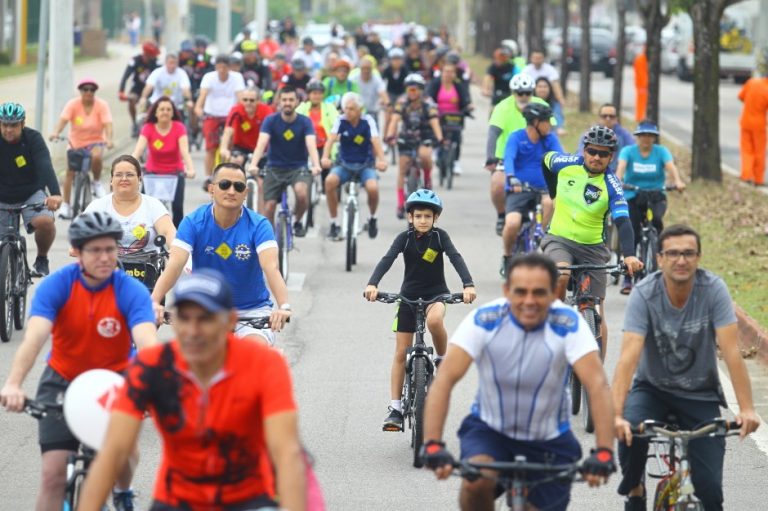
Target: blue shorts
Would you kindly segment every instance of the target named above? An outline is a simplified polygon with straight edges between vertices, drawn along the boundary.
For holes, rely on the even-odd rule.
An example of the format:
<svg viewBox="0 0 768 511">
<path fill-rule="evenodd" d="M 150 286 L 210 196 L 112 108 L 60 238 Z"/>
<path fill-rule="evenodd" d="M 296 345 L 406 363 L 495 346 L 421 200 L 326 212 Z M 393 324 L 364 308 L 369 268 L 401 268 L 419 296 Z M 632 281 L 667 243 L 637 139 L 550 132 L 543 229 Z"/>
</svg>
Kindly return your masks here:
<svg viewBox="0 0 768 511">
<path fill-rule="evenodd" d="M 332 168 L 331 173 L 337 175 L 340 180 L 340 184 L 343 184 L 351 180 L 354 174 L 358 174 L 360 183 L 365 183 L 370 180 L 377 180 L 378 178 L 375 168 L 367 167 L 362 169 L 354 173 L 345 167 L 341 166 L 336 166 Z"/>
<path fill-rule="evenodd" d="M 515 456 L 525 456 L 529 462 L 560 464 L 576 463 L 581 457 L 581 446 L 570 430 L 555 439 L 546 441 L 523 441 L 513 439 L 491 428 L 477 416 L 470 414 L 463 421 L 458 432 L 461 449 L 461 459 L 466 460 L 477 455 L 488 455 L 496 461 L 514 462 Z M 534 487 L 529 494 L 528 501 L 538 509 L 557 510 L 566 510 L 570 499 L 570 483 L 551 482 Z M 540 478 L 532 475 L 530 481 Z"/>
</svg>

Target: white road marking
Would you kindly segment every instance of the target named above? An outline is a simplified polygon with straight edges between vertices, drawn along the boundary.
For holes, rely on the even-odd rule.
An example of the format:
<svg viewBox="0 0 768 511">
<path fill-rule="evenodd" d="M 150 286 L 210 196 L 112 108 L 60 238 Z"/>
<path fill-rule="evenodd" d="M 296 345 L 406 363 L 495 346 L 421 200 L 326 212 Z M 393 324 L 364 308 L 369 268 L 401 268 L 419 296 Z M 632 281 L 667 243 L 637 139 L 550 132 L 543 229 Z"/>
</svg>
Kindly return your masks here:
<svg viewBox="0 0 768 511">
<path fill-rule="evenodd" d="M 732 383 L 726 372 L 721 369 L 723 368 L 718 368 L 720 379 L 728 406 L 729 410 L 734 413 L 739 410 L 738 403 Z M 755 442 L 759 450 L 768 456 L 768 426 L 763 418 L 763 423 L 759 429 L 751 434 L 750 436 Z"/>
</svg>

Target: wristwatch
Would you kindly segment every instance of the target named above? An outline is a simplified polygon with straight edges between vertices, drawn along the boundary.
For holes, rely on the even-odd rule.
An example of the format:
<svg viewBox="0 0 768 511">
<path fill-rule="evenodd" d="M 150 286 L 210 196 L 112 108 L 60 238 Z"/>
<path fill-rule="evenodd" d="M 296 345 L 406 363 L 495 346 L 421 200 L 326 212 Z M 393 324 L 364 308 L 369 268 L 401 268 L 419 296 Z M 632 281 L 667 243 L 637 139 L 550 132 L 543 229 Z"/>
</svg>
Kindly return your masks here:
<svg viewBox="0 0 768 511">
<path fill-rule="evenodd" d="M 291 311 L 291 305 L 287 303 L 283 303 L 279 308 L 280 310 L 285 311 Z"/>
</svg>

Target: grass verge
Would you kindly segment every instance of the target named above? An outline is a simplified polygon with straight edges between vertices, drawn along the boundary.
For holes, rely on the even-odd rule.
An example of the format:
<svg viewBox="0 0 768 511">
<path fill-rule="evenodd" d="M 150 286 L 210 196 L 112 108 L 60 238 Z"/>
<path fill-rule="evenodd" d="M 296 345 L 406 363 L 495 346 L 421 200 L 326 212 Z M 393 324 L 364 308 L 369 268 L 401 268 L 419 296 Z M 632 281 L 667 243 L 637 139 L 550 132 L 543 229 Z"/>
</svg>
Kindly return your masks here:
<svg viewBox="0 0 768 511">
<path fill-rule="evenodd" d="M 16 65 L 12 64 L 6 65 L 0 65 L 0 80 L 26 74 L 34 73 L 37 68 L 37 52 L 36 48 L 29 48 L 27 59 L 28 63 L 24 65 Z M 75 63 L 87 61 L 96 59 L 97 57 L 84 56 L 80 55 L 80 49 L 75 47 L 74 61 Z"/>
</svg>

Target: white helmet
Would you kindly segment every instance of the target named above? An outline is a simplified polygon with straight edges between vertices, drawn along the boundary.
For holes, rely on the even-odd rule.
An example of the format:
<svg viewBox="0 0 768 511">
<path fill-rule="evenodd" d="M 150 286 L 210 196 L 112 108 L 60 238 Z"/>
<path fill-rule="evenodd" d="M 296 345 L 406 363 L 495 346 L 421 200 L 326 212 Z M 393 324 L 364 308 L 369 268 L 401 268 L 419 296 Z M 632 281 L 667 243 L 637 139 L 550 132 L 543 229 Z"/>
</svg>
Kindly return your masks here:
<svg viewBox="0 0 768 511">
<path fill-rule="evenodd" d="M 519 54 L 519 48 L 517 42 L 513 39 L 506 39 L 501 41 L 501 47 L 507 49 L 511 52 L 513 57 L 517 57 Z"/>
<path fill-rule="evenodd" d="M 411 86 L 417 86 L 424 89 L 426 85 L 424 78 L 421 74 L 417 73 L 412 73 L 407 75 L 405 79 L 404 84 L 406 87 Z"/>
<path fill-rule="evenodd" d="M 510 88 L 512 92 L 533 92 L 535 88 L 535 83 L 532 77 L 524 73 L 518 73 L 517 75 L 513 76 L 509 83 Z"/>
<path fill-rule="evenodd" d="M 397 59 L 395 58 L 403 59 L 405 55 L 403 50 L 399 47 L 392 47 L 389 51 L 387 56 L 391 59 Z"/>
</svg>

